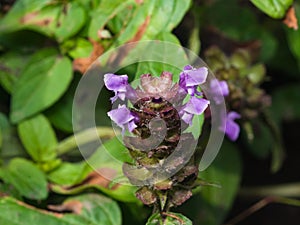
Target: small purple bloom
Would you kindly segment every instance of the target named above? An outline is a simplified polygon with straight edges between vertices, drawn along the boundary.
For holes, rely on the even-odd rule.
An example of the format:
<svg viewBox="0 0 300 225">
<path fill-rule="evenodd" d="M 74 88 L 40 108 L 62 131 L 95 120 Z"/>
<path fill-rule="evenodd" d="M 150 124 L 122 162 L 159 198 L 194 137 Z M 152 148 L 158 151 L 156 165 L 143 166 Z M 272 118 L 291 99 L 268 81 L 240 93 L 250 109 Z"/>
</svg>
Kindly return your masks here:
<svg viewBox="0 0 300 225">
<path fill-rule="evenodd" d="M 240 127 L 235 121 L 235 119 L 240 119 L 241 117 L 241 115 L 234 111 L 231 111 L 227 114 L 226 123 L 225 133 L 231 141 L 235 141 L 238 137 L 240 132 Z"/>
<path fill-rule="evenodd" d="M 113 102 L 117 100 L 117 98 L 119 98 L 124 101 L 125 100 L 128 83 L 128 76 L 126 75 L 117 75 L 110 73 L 104 75 L 104 83 L 108 90 L 114 91 L 115 95 L 115 96 L 111 98 L 112 103 Z"/>
<path fill-rule="evenodd" d="M 192 120 L 194 115 L 199 115 L 203 113 L 208 106 L 209 105 L 209 101 L 205 99 L 201 98 L 198 98 L 194 96 L 192 96 L 189 101 L 189 102 L 186 103 L 180 111 L 179 114 L 184 122 L 188 123 L 186 124 L 192 125 Z"/>
<path fill-rule="evenodd" d="M 107 113 L 108 115 L 111 119 L 113 121 L 121 128 L 122 128 L 122 134 L 124 134 L 125 129 L 128 129 L 130 132 L 134 130 L 137 126 L 134 121 L 135 121 L 135 117 L 129 109 L 124 105 L 119 105 L 117 109 L 114 109 Z"/>
<path fill-rule="evenodd" d="M 187 65 L 186 67 L 185 65 L 183 72 L 180 73 L 180 75 L 179 86 L 192 96 L 196 95 L 194 94 L 201 95 L 201 94 L 198 90 L 197 92 L 197 87 L 205 82 L 208 74 L 208 71 L 206 67 L 201 67 L 197 69 L 196 69 L 189 65 Z"/>
<path fill-rule="evenodd" d="M 213 99 L 215 100 L 216 104 L 220 104 L 222 101 L 224 97 L 229 95 L 229 89 L 228 85 L 226 81 L 220 81 L 216 79 L 212 79 L 210 83 L 210 90 L 213 95 Z"/>
</svg>

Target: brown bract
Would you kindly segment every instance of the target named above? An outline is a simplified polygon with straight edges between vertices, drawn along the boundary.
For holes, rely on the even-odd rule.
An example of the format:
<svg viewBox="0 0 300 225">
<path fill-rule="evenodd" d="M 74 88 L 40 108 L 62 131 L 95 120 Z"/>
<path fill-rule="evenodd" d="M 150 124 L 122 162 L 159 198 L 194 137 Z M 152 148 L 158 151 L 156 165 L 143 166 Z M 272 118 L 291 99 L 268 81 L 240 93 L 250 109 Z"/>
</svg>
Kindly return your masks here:
<svg viewBox="0 0 300 225">
<path fill-rule="evenodd" d="M 136 91 L 139 98 L 152 97 L 158 98 L 161 97 L 167 100 L 169 100 L 176 96 L 176 95 L 178 91 L 178 84 L 173 85 L 172 80 L 172 74 L 168 72 L 163 72 L 160 77 L 154 77 L 150 74 L 143 74 L 141 77 L 141 90 L 139 87 Z"/>
<path fill-rule="evenodd" d="M 291 7 L 290 7 L 286 14 L 285 19 L 284 17 L 283 23 L 287 25 L 287 27 L 292 28 L 295 30 L 299 29 L 298 28 L 298 21 L 296 15 L 294 6 L 293 6 Z"/>
</svg>

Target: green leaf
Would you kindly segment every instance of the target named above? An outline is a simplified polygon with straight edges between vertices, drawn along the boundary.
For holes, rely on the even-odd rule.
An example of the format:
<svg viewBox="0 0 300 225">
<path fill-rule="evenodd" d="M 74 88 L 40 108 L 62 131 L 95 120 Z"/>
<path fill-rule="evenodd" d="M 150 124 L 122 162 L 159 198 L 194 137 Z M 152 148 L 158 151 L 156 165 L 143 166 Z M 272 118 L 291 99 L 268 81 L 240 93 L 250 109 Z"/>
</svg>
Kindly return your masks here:
<svg viewBox="0 0 300 225">
<path fill-rule="evenodd" d="M 12 93 L 14 85 L 19 77 L 25 66 L 28 61 L 30 54 L 22 52 L 15 51 L 11 51 L 1 55 L 0 60 L 0 69 L 1 67 L 0 74 L 0 83 L 5 90 L 9 93 Z"/>
<path fill-rule="evenodd" d="M 34 17 L 35 15 L 30 13 L 40 11 L 41 9 L 51 3 L 51 0 L 23 0 L 21 1 L 17 1 L 9 11 L 3 19 L 1 19 L 0 24 L 0 33 L 5 32 L 11 32 L 19 29 L 23 26 L 25 14 L 28 18 L 30 15 Z"/>
<path fill-rule="evenodd" d="M 5 183 L 0 182 L 0 192 L 2 196 L 8 195 L 17 199 L 21 200 L 22 198 L 22 197 L 16 188 L 14 188 L 11 184 Z M 0 179 L 1 177 L 1 168 L 0 170 Z"/>
<path fill-rule="evenodd" d="M 62 97 L 60 100 L 47 110 L 46 109 L 45 114 L 51 123 L 57 128 L 65 132 L 69 133 L 73 132 L 72 118 L 72 109 L 75 91 L 79 81 L 81 77 L 82 76 L 78 77 L 75 76 L 72 82 L 67 91 Z"/>
<path fill-rule="evenodd" d="M 18 137 L 16 128 L 10 125 L 8 119 L 4 114 L 0 113 L 0 129 L 2 137 L 2 146 L 0 146 L 1 151 L 0 152 L 0 159 L 4 161 L 4 163 L 12 158 L 16 157 L 27 156 L 25 151 Z"/>
<path fill-rule="evenodd" d="M 121 225 L 121 212 L 117 204 L 112 200 L 103 196 L 94 194 L 87 194 L 67 199 L 62 205 L 54 206 L 48 206 L 54 210 L 63 211 L 69 211 L 73 209 L 74 213 L 57 213 L 49 212 L 35 208 L 22 202 L 16 200 L 10 197 L 5 197 L 0 199 L 0 224 L 7 225 L 5 224 L 24 225 L 36 225 L 40 224 L 47 225 L 80 225 L 84 224 L 95 225 Z M 74 206 L 73 208 L 69 206 Z"/>
<path fill-rule="evenodd" d="M 177 213 L 166 213 L 166 217 L 163 221 L 160 214 L 158 213 L 155 214 L 153 214 L 148 220 L 146 224 L 147 225 L 192 225 L 192 221 L 190 220 L 186 217 L 181 214 Z"/>
<path fill-rule="evenodd" d="M 91 42 L 87 40 L 82 38 L 79 38 L 74 41 L 73 39 L 68 41 L 64 42 L 62 48 L 66 48 L 69 55 L 74 59 L 78 58 L 82 58 L 89 57 L 93 49 L 93 46 Z M 71 46 L 68 46 L 69 45 Z M 71 49 L 68 49 L 69 48 Z"/>
<path fill-rule="evenodd" d="M 127 1 L 121 0 L 117 0 L 113 1 L 107 0 L 103 0 L 97 8 L 91 12 L 91 22 L 88 29 L 88 36 L 94 40 L 99 40 L 98 31 L 103 29 L 106 24 L 117 14 L 128 7 L 135 4 L 133 0 L 125 0 Z"/>
<path fill-rule="evenodd" d="M 250 0 L 255 6 L 265 13 L 271 17 L 276 19 L 280 19 L 284 17 L 287 9 L 293 4 L 293 0 Z"/>
<path fill-rule="evenodd" d="M 71 61 L 66 57 L 59 56 L 54 49 L 45 49 L 40 51 L 33 56 L 16 83 L 12 96 L 11 117 L 11 122 L 16 123 L 47 108 L 59 99 L 66 90 L 72 78 L 72 68 Z"/>
<path fill-rule="evenodd" d="M 190 5 L 191 0 L 183 1 L 178 0 L 174 1 L 164 1 L 154 0 L 152 1 L 144 1 L 143 4 L 138 4 L 133 7 L 133 11 L 132 15 L 130 19 L 125 18 L 123 20 L 127 22 L 124 26 L 117 38 L 115 42 L 110 48 L 113 48 L 122 44 L 134 41 L 145 40 L 153 40 L 159 34 L 165 32 L 170 32 L 181 20 L 188 9 Z"/>
<path fill-rule="evenodd" d="M 48 194 L 47 182 L 44 173 L 31 162 L 27 160 L 20 158 L 13 158 L 10 162 L 7 168 L 6 167 L 3 174 L 3 178 L 5 182 L 13 185 L 18 191 L 22 196 L 32 199 L 37 199 L 37 200 L 46 198 Z"/>
<path fill-rule="evenodd" d="M 59 25 L 55 31 L 55 35 L 58 41 L 61 42 L 71 37 L 77 33 L 83 26 L 85 23 L 87 18 L 86 13 L 84 9 L 81 5 L 76 2 L 69 2 L 68 4 L 63 6 L 63 12 L 60 16 L 57 22 Z"/>
<path fill-rule="evenodd" d="M 145 61 L 139 62 L 135 74 L 135 79 L 139 79 L 142 74 L 149 73 L 155 76 L 159 76 L 163 71 L 167 71 L 172 73 L 174 82 L 179 82 L 179 75 L 183 67 L 189 63 L 188 59 L 186 54 L 180 45 L 179 41 L 173 34 L 166 32 L 162 32 L 157 35 L 155 39 L 165 42 L 170 42 L 170 44 L 160 45 L 153 45 L 153 43 L 149 43 L 149 48 L 147 44 L 139 46 L 130 53 L 128 57 L 135 57 L 140 54 L 141 51 L 147 51 L 147 59 L 151 59 L 153 60 Z M 173 52 L 176 51 L 176 54 Z"/>
<path fill-rule="evenodd" d="M 37 162 L 43 163 L 52 160 L 56 159 L 56 151 L 57 141 L 55 133 L 46 117 L 41 114 L 37 116 L 22 122 L 18 125 L 18 132 L 21 140 L 25 148 L 31 157 Z"/>
<path fill-rule="evenodd" d="M 72 186 L 81 182 L 85 179 L 88 174 L 88 173 L 92 171 L 92 168 L 84 161 L 85 162 L 73 163 L 63 162 L 60 166 L 53 171 L 48 174 L 48 179 L 52 182 L 59 185 L 68 186 Z"/>
<path fill-rule="evenodd" d="M 2 20 L 0 23 L 0 31 L 7 33 L 23 29 L 28 29 L 36 31 L 51 37 L 55 36 L 59 42 L 61 42 L 71 37 L 78 32 L 83 26 L 86 20 L 86 13 L 84 8 L 79 4 L 75 2 L 66 3 L 62 2 L 58 2 L 54 3 L 48 0 L 38 1 L 37 0 L 31 1 L 26 0 L 22 1 L 18 1 L 9 12 Z"/>
<path fill-rule="evenodd" d="M 137 188 L 129 184 L 127 178 L 125 178 L 123 174 L 122 167 L 124 162 L 132 162 L 131 158 L 128 151 L 120 141 L 116 137 L 106 142 L 96 150 L 91 157 L 87 159 L 88 164 L 96 171 L 89 174 L 87 178 L 91 177 L 92 179 L 87 179 L 79 185 L 73 186 L 52 185 L 52 191 L 63 194 L 73 194 L 81 192 L 89 188 L 95 188 L 101 191 L 107 195 L 120 201 L 129 202 L 136 202 L 137 200 L 134 194 Z M 94 181 L 93 182 L 89 181 L 93 179 Z"/>
</svg>

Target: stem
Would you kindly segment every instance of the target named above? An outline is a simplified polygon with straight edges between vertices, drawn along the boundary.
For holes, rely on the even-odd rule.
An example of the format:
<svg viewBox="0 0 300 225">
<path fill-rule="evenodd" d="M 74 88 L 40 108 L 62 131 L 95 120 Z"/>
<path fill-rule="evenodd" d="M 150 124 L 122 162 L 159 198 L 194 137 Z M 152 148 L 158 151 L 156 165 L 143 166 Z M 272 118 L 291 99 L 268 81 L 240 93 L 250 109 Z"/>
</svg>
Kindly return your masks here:
<svg viewBox="0 0 300 225">
<path fill-rule="evenodd" d="M 238 194 L 244 197 L 261 197 L 269 195 L 275 196 L 290 197 L 299 197 L 300 195 L 300 183 L 290 183 L 286 184 L 275 185 L 256 187 L 242 188 Z"/>
<path fill-rule="evenodd" d="M 179 221 L 181 223 L 179 224 L 184 224 L 184 221 L 175 215 L 167 213 L 168 212 L 162 212 L 162 215 L 165 216 L 173 218 Z"/>
<path fill-rule="evenodd" d="M 59 143 L 56 149 L 58 155 L 62 155 L 76 148 L 80 145 L 86 144 L 90 142 L 98 140 L 100 138 L 106 138 L 108 139 L 113 137 L 117 135 L 113 129 L 109 127 L 97 127 L 95 128 L 91 128 L 78 133 L 78 134 L 69 137 Z"/>
<path fill-rule="evenodd" d="M 281 197 L 271 197 L 271 196 L 263 199 L 256 203 L 252 206 L 241 213 L 235 217 L 225 224 L 226 225 L 234 225 L 243 220 L 264 207 L 271 203 L 278 203 L 283 204 L 300 207 L 300 201 L 298 200 Z"/>
</svg>

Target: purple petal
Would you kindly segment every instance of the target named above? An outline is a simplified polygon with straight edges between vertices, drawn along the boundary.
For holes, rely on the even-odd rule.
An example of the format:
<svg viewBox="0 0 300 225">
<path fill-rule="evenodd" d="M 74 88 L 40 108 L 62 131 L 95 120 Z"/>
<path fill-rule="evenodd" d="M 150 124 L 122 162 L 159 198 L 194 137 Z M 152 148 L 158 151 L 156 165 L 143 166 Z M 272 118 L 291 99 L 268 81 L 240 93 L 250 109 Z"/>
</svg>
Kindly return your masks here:
<svg viewBox="0 0 300 225">
<path fill-rule="evenodd" d="M 206 67 L 202 67 L 194 70 L 191 70 L 187 72 L 188 76 L 186 82 L 187 86 L 193 86 L 197 85 L 202 84 L 206 81 L 208 73 L 208 71 Z"/>
<path fill-rule="evenodd" d="M 187 123 L 187 124 L 192 125 L 192 120 L 194 115 L 199 115 L 203 113 L 208 106 L 209 105 L 209 101 L 205 99 L 192 96 L 188 103 L 185 104 L 179 112 L 179 116 L 180 115 L 182 120 Z"/>
<path fill-rule="evenodd" d="M 192 122 L 194 114 L 186 113 L 187 112 L 182 112 L 181 118 L 183 121 L 191 126 L 192 124 Z"/>
<path fill-rule="evenodd" d="M 198 86 L 206 81 L 208 73 L 208 71 L 206 67 L 203 67 L 196 69 L 189 65 L 187 65 L 186 67 L 185 65 L 183 72 L 180 73 L 180 75 L 179 86 L 182 88 L 191 95 L 193 96 L 195 93 L 197 94 L 201 93 L 197 91 Z"/>
<path fill-rule="evenodd" d="M 131 133 L 137 126 L 133 120 L 129 122 L 127 128 L 128 126 L 128 129 Z"/>
<path fill-rule="evenodd" d="M 192 96 L 188 103 L 185 105 L 184 110 L 184 111 L 192 114 L 199 115 L 203 113 L 208 106 L 209 105 L 209 101 L 205 99 L 201 98 L 199 98 Z"/>
<path fill-rule="evenodd" d="M 112 103 L 113 102 L 118 98 L 122 99 L 120 100 L 125 100 L 126 92 L 128 84 L 128 76 L 126 75 L 117 75 L 110 73 L 104 75 L 104 81 L 105 85 L 109 90 L 114 91 L 115 95 L 115 96 L 111 98 Z"/>
<path fill-rule="evenodd" d="M 184 68 L 184 72 L 186 70 L 192 70 L 194 68 L 190 65 L 186 65 Z"/>
<path fill-rule="evenodd" d="M 229 89 L 228 85 L 226 81 L 220 81 L 219 83 L 223 96 L 228 96 L 229 94 Z"/>
<path fill-rule="evenodd" d="M 226 81 L 220 81 L 216 79 L 212 79 L 210 83 L 210 92 L 212 93 L 214 101 L 217 103 L 215 104 L 220 104 L 223 100 L 224 102 L 224 96 L 227 96 L 229 93 L 229 89 Z"/>
<path fill-rule="evenodd" d="M 135 103 L 138 99 L 138 97 L 135 89 L 134 89 L 129 85 L 127 85 L 126 91 L 126 95 L 127 99 L 128 99 L 133 103 Z"/>
<path fill-rule="evenodd" d="M 128 76 L 126 75 L 117 75 L 109 73 L 104 75 L 104 81 L 105 85 L 109 90 L 116 91 L 126 91 L 126 87 L 128 84 Z"/>
<path fill-rule="evenodd" d="M 134 123 L 135 118 L 132 114 L 130 110 L 124 105 L 119 105 L 117 109 L 114 109 L 107 113 L 111 120 L 115 122 L 118 126 L 122 128 L 122 134 L 127 126 L 129 131 L 132 131 L 136 126 Z"/>
<path fill-rule="evenodd" d="M 216 94 L 217 96 L 221 91 L 221 93 L 223 96 L 227 96 L 229 93 L 229 89 L 228 85 L 226 81 L 220 81 L 216 79 L 212 80 L 211 79 L 210 86 L 211 92 Z"/>
<path fill-rule="evenodd" d="M 241 118 L 241 115 L 236 112 L 232 111 L 228 113 L 226 121 L 226 127 L 225 132 L 229 139 L 233 141 L 234 141 L 238 138 L 240 130 L 240 126 L 233 120 Z"/>
</svg>

